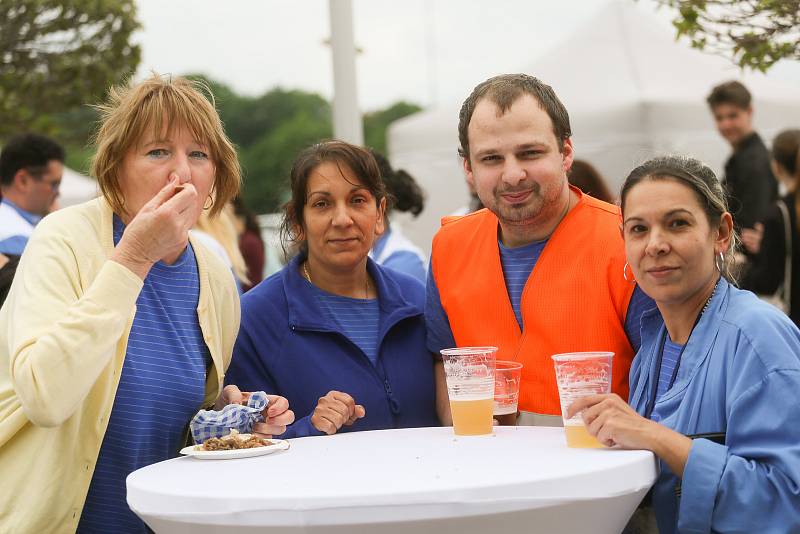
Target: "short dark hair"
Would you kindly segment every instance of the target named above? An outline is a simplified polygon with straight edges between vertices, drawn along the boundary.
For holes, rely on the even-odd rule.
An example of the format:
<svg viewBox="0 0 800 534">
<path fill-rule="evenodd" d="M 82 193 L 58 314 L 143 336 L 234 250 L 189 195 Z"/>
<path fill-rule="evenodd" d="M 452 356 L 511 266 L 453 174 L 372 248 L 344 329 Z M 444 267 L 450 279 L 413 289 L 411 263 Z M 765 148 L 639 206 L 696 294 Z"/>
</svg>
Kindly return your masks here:
<svg viewBox="0 0 800 534">
<path fill-rule="evenodd" d="M 387 195 L 386 188 L 382 180 L 378 165 L 374 157 L 367 149 L 339 140 L 328 140 L 304 149 L 295 159 L 290 174 L 290 184 L 291 198 L 284 206 L 284 215 L 280 231 L 282 244 L 299 242 L 295 228 L 304 226 L 303 209 L 307 201 L 307 183 L 312 172 L 322 163 L 333 162 L 340 166 L 346 166 L 357 176 L 363 186 L 372 194 L 378 206 Z"/>
<path fill-rule="evenodd" d="M 10 185 L 19 170 L 25 169 L 33 175 L 37 177 L 41 176 L 50 161 L 55 160 L 63 163 L 65 159 L 65 152 L 62 146 L 50 138 L 34 133 L 27 133 L 12 137 L 3 147 L 0 153 L 0 182 L 5 186 Z"/>
<path fill-rule="evenodd" d="M 536 98 L 540 106 L 549 116 L 553 124 L 553 129 L 559 145 L 559 150 L 563 149 L 564 141 L 570 138 L 572 134 L 568 112 L 551 87 L 532 76 L 525 74 L 505 74 L 493 77 L 477 85 L 464 102 L 459 113 L 458 133 L 460 145 L 458 152 L 461 157 L 468 160 L 470 152 L 468 133 L 468 127 L 475 109 L 479 101 L 486 98 L 496 104 L 502 115 L 522 96 L 528 94 Z"/>
<path fill-rule="evenodd" d="M 783 130 L 773 139 L 772 146 L 771 155 L 774 161 L 785 169 L 790 174 L 796 178 L 799 169 L 798 162 L 800 158 L 800 130 L 796 129 Z"/>
<path fill-rule="evenodd" d="M 709 106 L 712 110 L 717 106 L 721 104 L 729 104 L 745 110 L 751 107 L 752 96 L 748 89 L 741 83 L 737 81 L 730 81 L 718 85 L 713 88 L 706 100 Z"/>
</svg>

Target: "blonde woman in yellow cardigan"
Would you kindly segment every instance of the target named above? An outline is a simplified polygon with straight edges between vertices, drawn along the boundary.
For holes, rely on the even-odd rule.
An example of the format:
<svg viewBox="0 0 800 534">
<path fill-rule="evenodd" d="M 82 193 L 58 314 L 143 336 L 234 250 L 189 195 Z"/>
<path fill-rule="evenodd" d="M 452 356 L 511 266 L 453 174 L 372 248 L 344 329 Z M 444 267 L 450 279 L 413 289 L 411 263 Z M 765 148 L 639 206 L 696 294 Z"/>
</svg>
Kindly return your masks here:
<svg viewBox="0 0 800 534">
<path fill-rule="evenodd" d="M 107 104 L 99 107 L 102 114 L 93 169 L 102 193 L 101 198 L 51 214 L 40 223 L 24 252 L 7 300 L 0 315 L 0 533 L 146 532 L 146 526 L 125 505 L 125 476 L 137 468 L 174 456 L 184 441 L 189 420 L 200 408 L 242 401 L 242 393 L 234 386 L 221 389 L 240 321 L 238 295 L 230 272 L 215 256 L 187 236 L 203 209 L 213 215 L 239 191 L 240 172 L 234 149 L 226 137 L 215 109 L 200 91 L 201 87 L 184 79 L 153 76 L 137 85 L 112 90 Z M 272 396 L 263 422 L 253 430 L 265 434 L 279 433 L 294 419 L 285 399 Z"/>
</svg>

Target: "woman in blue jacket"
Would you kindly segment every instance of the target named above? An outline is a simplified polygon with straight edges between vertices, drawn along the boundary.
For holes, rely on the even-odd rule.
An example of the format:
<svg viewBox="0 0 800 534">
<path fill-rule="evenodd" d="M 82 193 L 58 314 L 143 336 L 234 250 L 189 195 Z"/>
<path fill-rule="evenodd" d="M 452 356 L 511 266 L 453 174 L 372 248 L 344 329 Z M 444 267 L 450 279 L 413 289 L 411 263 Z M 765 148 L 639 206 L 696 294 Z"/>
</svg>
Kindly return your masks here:
<svg viewBox="0 0 800 534">
<path fill-rule="evenodd" d="M 285 268 L 242 296 L 242 324 L 225 380 L 244 389 L 270 391 L 288 398 L 298 420 L 287 428 L 284 438 L 350 431 L 438 425 L 435 404 L 433 357 L 426 348 L 424 318 L 424 286 L 413 278 L 380 266 L 367 257 L 375 240 L 385 229 L 386 192 L 374 157 L 364 149 L 339 141 L 330 141 L 307 148 L 296 158 L 291 173 L 291 200 L 286 204 L 283 235 L 300 246 L 300 253 Z"/>
<path fill-rule="evenodd" d="M 660 532 L 790 533 L 800 529 L 800 331 L 783 313 L 730 283 L 730 259 L 736 239 L 722 188 L 712 171 L 698 161 L 687 158 L 670 157 L 651 160 L 632 171 L 622 188 L 623 231 L 628 262 L 638 284 L 659 307 L 641 318 L 642 344 L 630 371 L 630 405 L 614 395 L 593 396 L 574 402 L 570 413 L 581 412 L 590 432 L 606 445 L 654 451 L 662 468 L 653 490 L 653 505 Z"/>
</svg>

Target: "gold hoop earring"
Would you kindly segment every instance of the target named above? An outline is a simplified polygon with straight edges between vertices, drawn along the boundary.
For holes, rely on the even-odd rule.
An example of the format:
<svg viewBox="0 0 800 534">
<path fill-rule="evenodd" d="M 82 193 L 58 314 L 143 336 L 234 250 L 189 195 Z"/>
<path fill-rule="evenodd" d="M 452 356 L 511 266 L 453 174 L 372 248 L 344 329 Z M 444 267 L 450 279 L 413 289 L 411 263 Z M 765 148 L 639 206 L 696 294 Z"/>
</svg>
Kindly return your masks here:
<svg viewBox="0 0 800 534">
<path fill-rule="evenodd" d="M 629 266 L 628 262 L 626 262 L 623 267 L 623 277 L 627 282 L 631 283 L 635 283 L 635 281 L 632 270 L 631 268 L 631 278 L 628 278 L 627 272 L 629 267 Z"/>
<path fill-rule="evenodd" d="M 210 200 L 210 202 L 208 206 L 204 205 L 206 204 L 204 202 L 203 209 L 205 211 L 206 211 L 210 210 L 213 206 L 214 205 L 214 201 L 213 197 L 209 193 L 207 200 Z"/>
</svg>

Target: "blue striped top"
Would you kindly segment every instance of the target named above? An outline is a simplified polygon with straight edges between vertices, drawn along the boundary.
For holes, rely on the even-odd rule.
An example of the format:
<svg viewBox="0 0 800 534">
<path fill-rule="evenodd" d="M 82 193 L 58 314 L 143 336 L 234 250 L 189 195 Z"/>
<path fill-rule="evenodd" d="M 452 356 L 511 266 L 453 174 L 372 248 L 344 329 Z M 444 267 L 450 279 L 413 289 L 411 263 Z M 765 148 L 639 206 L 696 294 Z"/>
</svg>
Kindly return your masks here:
<svg viewBox="0 0 800 534">
<path fill-rule="evenodd" d="M 672 376 L 675 369 L 679 364 L 682 349 L 684 345 L 674 343 L 667 337 L 663 348 L 660 371 L 656 395 L 656 401 L 669 390 Z"/>
<path fill-rule="evenodd" d="M 203 338 L 196 309 L 198 304 L 200 284 L 193 248 L 189 246 L 173 265 L 156 263 L 147 275 L 139 297 L 118 388 L 77 532 L 82 533 L 146 533 L 147 526 L 130 510 L 126 502 L 125 477 L 136 469 L 174 457 L 181 446 L 189 420 L 201 408 L 205 390 L 206 368 L 210 355 Z M 114 243 L 118 243 L 124 229 L 120 220 L 114 217 Z"/>
<path fill-rule="evenodd" d="M 314 288 L 321 306 L 344 336 L 363 351 L 373 365 L 377 362 L 377 351 L 380 313 L 378 299 L 358 299 L 341 296 L 328 293 L 311 284 Z"/>
<path fill-rule="evenodd" d="M 514 248 L 509 248 L 505 246 L 498 240 L 502 267 L 509 298 L 520 329 L 522 330 L 523 324 L 521 313 L 521 298 L 524 287 L 538 259 L 548 240 L 540 241 Z"/>
</svg>

